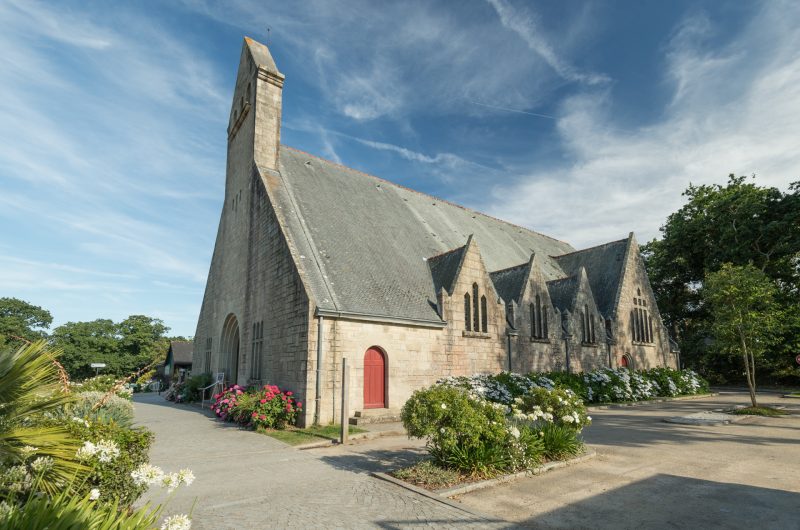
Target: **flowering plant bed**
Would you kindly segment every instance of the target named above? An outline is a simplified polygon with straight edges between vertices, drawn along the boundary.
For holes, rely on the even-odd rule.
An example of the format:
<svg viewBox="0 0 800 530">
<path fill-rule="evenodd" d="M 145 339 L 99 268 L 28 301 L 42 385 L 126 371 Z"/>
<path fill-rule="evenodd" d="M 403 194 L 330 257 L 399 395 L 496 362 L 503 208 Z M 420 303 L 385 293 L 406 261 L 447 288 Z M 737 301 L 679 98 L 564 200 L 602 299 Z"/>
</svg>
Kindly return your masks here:
<svg viewBox="0 0 800 530">
<path fill-rule="evenodd" d="M 213 396 L 215 400 L 210 407 L 217 417 L 225 421 L 234 422 L 253 429 L 282 429 L 295 423 L 299 412 L 302 411 L 302 403 L 295 399 L 292 391 L 282 391 L 277 385 L 265 385 L 261 388 L 248 390 L 238 385 L 234 385 Z"/>
</svg>

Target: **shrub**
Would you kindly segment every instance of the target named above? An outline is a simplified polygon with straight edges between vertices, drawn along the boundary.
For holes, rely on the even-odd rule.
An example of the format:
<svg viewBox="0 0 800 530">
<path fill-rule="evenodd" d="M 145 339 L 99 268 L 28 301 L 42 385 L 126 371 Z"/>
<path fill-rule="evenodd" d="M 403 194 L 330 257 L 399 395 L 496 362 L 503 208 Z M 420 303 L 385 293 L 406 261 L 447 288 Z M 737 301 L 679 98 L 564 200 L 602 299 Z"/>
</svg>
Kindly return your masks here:
<svg viewBox="0 0 800 530">
<path fill-rule="evenodd" d="M 214 396 L 215 402 L 210 406 L 216 415 L 223 420 L 236 422 L 245 426 L 256 428 L 273 428 L 282 429 L 288 424 L 296 423 L 298 412 L 302 411 L 302 403 L 297 401 L 291 391 L 282 391 L 276 385 L 266 385 L 258 389 L 246 390 L 239 385 L 235 385 Z"/>
<path fill-rule="evenodd" d="M 569 389 L 584 400 L 587 401 L 588 389 L 587 385 L 581 374 L 570 373 L 566 372 L 554 372 L 545 374 L 547 378 L 551 379 L 556 386 Z M 537 376 L 537 374 L 530 374 L 529 377 Z"/>
<path fill-rule="evenodd" d="M 512 407 L 512 417 L 515 422 L 531 426 L 535 430 L 539 430 L 537 425 L 545 423 L 554 423 L 579 432 L 591 423 L 591 419 L 583 402 L 571 389 L 557 388 L 553 390 L 549 390 L 542 388 L 532 388 L 528 393 L 516 399 Z"/>
<path fill-rule="evenodd" d="M 183 396 L 182 400 L 185 402 L 195 402 L 201 400 L 201 389 L 207 387 L 212 384 L 213 378 L 210 373 L 203 373 L 191 377 L 186 380 L 183 392 Z"/>
<path fill-rule="evenodd" d="M 524 448 L 517 440 L 522 433 L 507 424 L 505 417 L 508 407 L 471 395 L 463 388 L 443 384 L 416 391 L 403 407 L 401 415 L 409 436 L 427 439 L 427 449 L 435 463 L 444 467 L 453 468 L 472 475 L 490 476 L 500 472 L 526 466 Z"/>
<path fill-rule="evenodd" d="M 658 395 L 666 397 L 677 396 L 680 392 L 680 390 L 676 383 L 680 377 L 680 372 L 678 371 L 667 368 L 653 368 L 644 373 L 654 382 L 658 385 Z"/>
<path fill-rule="evenodd" d="M 70 382 L 70 388 L 78 392 L 95 392 L 106 393 L 111 391 L 123 381 L 118 380 L 112 375 L 99 375 L 80 382 Z M 131 399 L 133 391 L 128 386 L 120 385 L 116 390 L 116 395 L 125 399 Z"/>
<path fill-rule="evenodd" d="M 201 397 L 202 389 L 208 386 L 212 383 L 212 374 L 205 373 L 190 377 L 182 382 L 173 382 L 166 392 L 164 397 L 169 401 L 173 401 L 177 403 L 192 402 L 200 401 Z"/>
<path fill-rule="evenodd" d="M 83 441 L 99 445 L 102 441 L 114 443 L 120 453 L 106 462 L 95 462 L 90 459 L 89 463 L 94 465 L 87 481 L 78 488 L 79 494 L 87 494 L 96 487 L 101 493 L 101 500 L 107 502 L 116 502 L 125 507 L 132 505 L 146 489 L 135 482 L 130 474 L 140 466 L 148 463 L 148 454 L 154 438 L 153 433 L 144 428 L 130 429 L 114 423 L 69 421 L 68 428 L 73 435 Z"/>
<path fill-rule="evenodd" d="M 132 403 L 113 394 L 111 395 L 96 391 L 80 392 L 75 397 L 75 401 L 66 409 L 69 415 L 88 420 L 92 422 L 115 422 L 121 425 L 130 425 L 133 420 L 134 412 Z M 106 400 L 99 409 L 94 410 L 95 405 L 104 399 Z"/>
<path fill-rule="evenodd" d="M 546 423 L 541 426 L 539 434 L 542 440 L 544 449 L 543 450 L 545 456 L 551 460 L 559 460 L 575 456 L 583 452 L 583 442 L 579 437 L 577 431 L 567 426 L 550 423 Z"/>
</svg>

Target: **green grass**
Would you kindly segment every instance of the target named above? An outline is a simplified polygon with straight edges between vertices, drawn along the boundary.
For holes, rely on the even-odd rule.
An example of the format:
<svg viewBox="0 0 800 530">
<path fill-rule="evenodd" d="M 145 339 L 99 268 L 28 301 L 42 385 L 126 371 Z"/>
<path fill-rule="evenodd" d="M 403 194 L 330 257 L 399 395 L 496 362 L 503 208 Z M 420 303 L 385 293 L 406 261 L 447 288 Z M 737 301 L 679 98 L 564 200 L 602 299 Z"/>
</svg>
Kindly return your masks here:
<svg viewBox="0 0 800 530">
<path fill-rule="evenodd" d="M 456 470 L 446 469 L 438 466 L 429 460 L 424 460 L 412 466 L 394 471 L 389 474 L 395 477 L 409 483 L 431 490 L 442 489 L 465 481 L 466 477 Z"/>
<path fill-rule="evenodd" d="M 298 445 L 326 440 L 338 440 L 340 432 L 340 425 L 327 425 L 325 426 L 313 426 L 303 429 L 292 427 L 288 427 L 284 430 L 270 429 L 260 429 L 258 432 L 274 438 L 290 445 Z M 353 426 L 349 426 L 349 433 L 354 434 L 366 432 L 367 431 Z"/>
<path fill-rule="evenodd" d="M 773 417 L 789 414 L 786 411 L 769 407 L 762 406 L 756 407 L 751 406 L 733 411 L 734 414 L 743 415 L 752 415 Z"/>
</svg>

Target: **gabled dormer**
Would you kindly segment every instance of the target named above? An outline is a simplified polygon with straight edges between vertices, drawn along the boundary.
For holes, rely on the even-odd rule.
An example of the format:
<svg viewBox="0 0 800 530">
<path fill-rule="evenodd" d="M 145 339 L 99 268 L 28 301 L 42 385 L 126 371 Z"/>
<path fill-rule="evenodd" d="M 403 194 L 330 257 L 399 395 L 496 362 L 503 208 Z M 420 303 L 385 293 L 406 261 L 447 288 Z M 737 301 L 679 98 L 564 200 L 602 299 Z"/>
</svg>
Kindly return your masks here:
<svg viewBox="0 0 800 530">
<path fill-rule="evenodd" d="M 475 238 L 470 234 L 465 245 L 427 259 L 437 294 L 437 303 L 440 314 L 448 323 L 448 327 L 461 330 L 464 336 L 487 338 L 491 336 L 497 337 L 502 330 L 500 325 L 505 317 L 502 302 L 491 280 Z"/>
<path fill-rule="evenodd" d="M 553 335 L 553 330 L 557 330 L 556 315 L 538 259 L 533 253 L 528 262 L 508 269 L 492 272 L 491 276 L 500 295 L 506 303 L 507 316 L 510 327 L 518 331 L 521 336 L 527 336 L 533 341 L 549 342 Z"/>
<path fill-rule="evenodd" d="M 606 334 L 604 320 L 600 314 L 592 292 L 587 273 L 585 267 L 580 267 L 576 275 L 546 283 L 553 305 L 562 313 L 562 327 L 565 335 L 575 341 L 588 346 L 595 346 L 605 341 Z"/>
</svg>

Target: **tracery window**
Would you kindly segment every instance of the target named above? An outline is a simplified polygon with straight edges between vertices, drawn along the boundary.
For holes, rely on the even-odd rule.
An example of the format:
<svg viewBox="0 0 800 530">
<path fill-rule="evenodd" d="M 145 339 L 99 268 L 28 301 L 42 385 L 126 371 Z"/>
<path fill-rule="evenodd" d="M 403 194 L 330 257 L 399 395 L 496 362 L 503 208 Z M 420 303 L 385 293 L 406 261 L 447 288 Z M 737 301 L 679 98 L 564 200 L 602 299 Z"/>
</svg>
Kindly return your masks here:
<svg viewBox="0 0 800 530">
<path fill-rule="evenodd" d="M 647 308 L 647 303 L 645 299 L 641 297 L 641 289 L 637 289 L 637 295 L 634 299 L 634 307 L 631 312 L 631 333 L 634 342 L 645 343 L 653 343 L 653 320 Z"/>
<path fill-rule="evenodd" d="M 480 331 L 479 298 L 479 288 L 476 282 L 473 285 L 473 330 L 477 332 Z"/>
<path fill-rule="evenodd" d="M 595 320 L 588 307 L 588 304 L 585 304 L 582 312 L 581 313 L 581 323 L 582 337 L 581 339 L 583 343 L 592 344 L 596 344 L 596 337 Z"/>
</svg>

